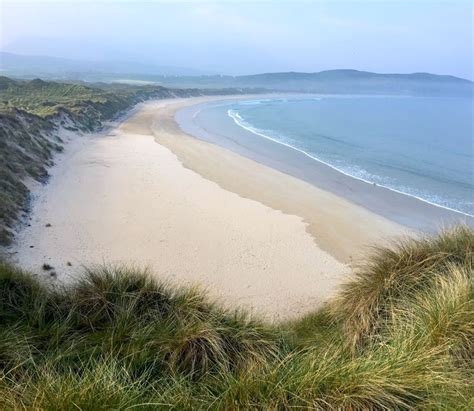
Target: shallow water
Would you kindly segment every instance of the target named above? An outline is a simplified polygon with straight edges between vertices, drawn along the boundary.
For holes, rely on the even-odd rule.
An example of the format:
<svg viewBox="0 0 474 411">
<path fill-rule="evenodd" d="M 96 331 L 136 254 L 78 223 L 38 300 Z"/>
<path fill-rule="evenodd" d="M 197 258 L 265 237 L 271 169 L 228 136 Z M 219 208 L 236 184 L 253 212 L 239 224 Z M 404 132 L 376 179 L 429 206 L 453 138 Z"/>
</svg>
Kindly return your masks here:
<svg viewBox="0 0 474 411">
<path fill-rule="evenodd" d="M 321 161 L 350 176 L 400 192 L 446 208 L 474 215 L 473 101 L 469 98 L 333 96 L 319 96 L 247 100 L 215 103 L 204 106 L 195 115 L 195 121 L 201 125 L 220 123 L 221 129 L 229 124 L 225 119 L 231 118 L 235 124 L 253 133 L 256 139 L 264 138 L 285 145 L 290 149 L 298 150 L 316 161 Z"/>
</svg>

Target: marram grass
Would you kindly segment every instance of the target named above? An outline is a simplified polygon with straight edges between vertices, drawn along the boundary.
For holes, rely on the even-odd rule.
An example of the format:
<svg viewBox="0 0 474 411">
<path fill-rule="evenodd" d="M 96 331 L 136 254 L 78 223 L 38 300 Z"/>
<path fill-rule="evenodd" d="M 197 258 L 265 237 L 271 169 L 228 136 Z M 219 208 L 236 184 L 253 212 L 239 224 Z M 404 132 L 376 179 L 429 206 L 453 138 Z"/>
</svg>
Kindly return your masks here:
<svg viewBox="0 0 474 411">
<path fill-rule="evenodd" d="M 472 409 L 474 403 L 471 385 L 474 375 L 474 318 L 473 273 L 474 233 L 467 227 L 458 227 L 434 237 L 403 241 L 391 248 L 377 249 L 327 306 L 298 320 L 282 324 L 267 324 L 238 311 L 225 310 L 210 301 L 198 290 L 176 288 L 153 279 L 146 273 L 121 267 L 89 269 L 75 286 L 63 289 L 47 287 L 31 275 L 7 264 L 0 264 L 0 409 L 88 410 L 115 409 L 300 409 L 349 410 Z"/>
</svg>

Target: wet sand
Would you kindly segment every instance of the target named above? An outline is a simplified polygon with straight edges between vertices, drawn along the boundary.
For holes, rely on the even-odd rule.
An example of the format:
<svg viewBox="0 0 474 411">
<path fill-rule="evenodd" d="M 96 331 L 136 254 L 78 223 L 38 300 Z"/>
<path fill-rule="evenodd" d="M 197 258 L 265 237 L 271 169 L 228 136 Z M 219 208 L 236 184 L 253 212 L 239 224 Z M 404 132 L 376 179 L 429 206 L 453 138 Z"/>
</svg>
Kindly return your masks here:
<svg viewBox="0 0 474 411">
<path fill-rule="evenodd" d="M 197 137 L 202 140 L 221 146 L 243 156 L 307 182 L 317 187 L 334 194 L 390 220 L 414 230 L 434 233 L 447 226 L 457 223 L 463 223 L 474 227 L 474 218 L 461 213 L 428 203 L 412 196 L 406 195 L 375 184 L 371 184 L 347 175 L 322 162 L 318 161 L 302 152 L 292 148 L 267 139 L 236 125 L 233 119 L 225 115 L 209 118 L 201 115 L 208 107 L 217 104 L 212 102 L 186 107 L 178 110 L 175 116 L 180 127 L 187 133 Z M 276 95 L 275 97 L 289 97 Z"/>
</svg>

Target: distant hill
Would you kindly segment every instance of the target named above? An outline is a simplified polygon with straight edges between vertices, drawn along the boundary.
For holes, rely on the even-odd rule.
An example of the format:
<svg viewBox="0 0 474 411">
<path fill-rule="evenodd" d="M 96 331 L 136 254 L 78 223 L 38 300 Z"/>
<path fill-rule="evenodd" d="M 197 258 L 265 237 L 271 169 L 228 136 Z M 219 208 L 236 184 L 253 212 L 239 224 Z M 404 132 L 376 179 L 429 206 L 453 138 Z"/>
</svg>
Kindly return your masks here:
<svg viewBox="0 0 474 411">
<path fill-rule="evenodd" d="M 345 70 L 331 70 L 313 73 L 297 73 L 293 72 L 281 73 L 269 73 L 237 77 L 235 80 L 238 85 L 262 87 L 280 90 L 305 91 L 316 91 L 322 93 L 333 93 L 406 94 L 471 94 L 474 86 L 471 81 L 453 76 L 424 73 L 402 74 L 381 74 L 362 71 L 343 69 Z"/>
<path fill-rule="evenodd" d="M 196 70 L 189 68 L 165 66 L 149 63 L 144 63 L 137 61 L 91 61 L 77 60 L 47 56 L 29 55 L 23 55 L 5 52 L 0 52 L 0 68 L 4 75 L 12 75 L 22 77 L 37 77 L 71 79 L 86 79 L 87 75 L 91 73 L 120 74 L 130 73 L 143 74 L 193 76 L 208 74 L 202 71 Z"/>
<path fill-rule="evenodd" d="M 473 96 L 473 82 L 468 80 L 452 76 L 426 73 L 400 74 L 383 74 L 345 69 L 340 70 L 330 70 L 313 73 L 286 72 L 278 73 L 268 73 L 231 77 L 233 76 L 211 76 L 164 78 L 155 79 L 164 85 L 178 87 L 212 87 L 263 88 L 268 90 L 290 92 L 306 92 L 328 94 L 368 94 L 409 95 L 426 95 Z"/>
<path fill-rule="evenodd" d="M 420 95 L 431 96 L 435 95 L 452 96 L 473 96 L 474 83 L 468 80 L 448 75 L 439 75 L 427 73 L 399 74 L 383 74 L 345 69 L 340 70 L 330 70 L 313 73 L 286 72 L 278 73 L 268 73 L 240 76 L 224 76 L 220 75 L 204 76 L 178 76 L 174 77 L 166 76 L 128 76 L 131 78 L 154 81 L 168 87 L 183 87 L 216 88 L 230 87 L 235 88 L 252 88 L 265 89 L 270 91 L 333 94 L 360 94 L 383 95 Z"/>
<path fill-rule="evenodd" d="M 242 76 L 238 77 L 239 81 L 250 82 L 272 82 L 295 81 L 337 81 L 370 80 L 399 80 L 422 81 L 435 81 L 461 83 L 471 83 L 471 81 L 453 76 L 445 75 L 438 75 L 427 73 L 399 74 L 384 74 L 348 69 L 337 69 L 311 73 L 292 72 L 270 73 Z"/>
<path fill-rule="evenodd" d="M 0 52 L 0 72 L 5 75 L 28 79 L 40 77 L 45 79 L 71 81 L 104 82 L 108 83 L 117 82 L 136 84 L 147 82 L 159 84 L 167 87 L 212 89 L 221 88 L 262 88 L 270 91 L 289 92 L 304 92 L 330 94 L 426 95 L 473 96 L 473 81 L 451 76 L 426 73 L 398 74 L 384 74 L 348 69 L 338 69 L 311 73 L 291 72 L 271 73 L 237 76 L 204 74 L 192 69 L 162 66 L 136 61 L 131 62 L 111 61 L 98 62 L 80 61 L 44 56 L 29 56 Z"/>
</svg>

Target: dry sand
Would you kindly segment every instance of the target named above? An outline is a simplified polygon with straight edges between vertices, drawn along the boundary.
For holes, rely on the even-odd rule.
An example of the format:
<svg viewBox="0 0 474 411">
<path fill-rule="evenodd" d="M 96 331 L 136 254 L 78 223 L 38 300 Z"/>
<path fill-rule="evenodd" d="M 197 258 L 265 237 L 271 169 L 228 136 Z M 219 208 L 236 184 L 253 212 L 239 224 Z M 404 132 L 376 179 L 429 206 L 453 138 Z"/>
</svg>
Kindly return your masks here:
<svg viewBox="0 0 474 411">
<path fill-rule="evenodd" d="M 57 273 L 57 281 L 67 281 L 79 275 L 84 264 L 123 263 L 150 268 L 153 275 L 181 284 L 192 284 L 207 289 L 211 297 L 231 307 L 246 307 L 267 318 L 284 319 L 312 310 L 329 296 L 352 269 L 347 263 L 368 245 L 381 238 L 401 233 L 403 229 L 395 224 L 316 187 L 215 146 L 186 135 L 177 126 L 173 116 L 177 109 L 209 98 L 154 101 L 141 105 L 133 115 L 104 135 L 85 137 L 70 144 L 56 166 L 51 169 L 51 182 L 37 191 L 29 224 L 18 234 L 14 257 L 21 266 L 39 273 L 44 262 L 52 265 Z"/>
</svg>

